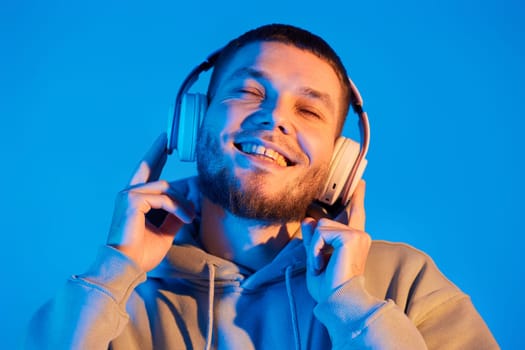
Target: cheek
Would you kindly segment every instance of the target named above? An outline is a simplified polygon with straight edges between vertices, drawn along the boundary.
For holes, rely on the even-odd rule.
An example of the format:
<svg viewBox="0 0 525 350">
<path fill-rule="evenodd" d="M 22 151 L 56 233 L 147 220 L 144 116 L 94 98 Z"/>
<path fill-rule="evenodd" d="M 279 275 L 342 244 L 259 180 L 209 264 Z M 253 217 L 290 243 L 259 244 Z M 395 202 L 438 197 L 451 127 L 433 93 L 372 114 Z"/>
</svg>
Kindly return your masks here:
<svg viewBox="0 0 525 350">
<path fill-rule="evenodd" d="M 323 137 L 320 135 L 327 134 L 319 131 L 311 133 L 298 135 L 298 141 L 302 149 L 303 149 L 307 156 L 311 165 L 329 164 L 332 157 L 333 152 L 335 143 L 331 134 L 329 136 Z"/>
<path fill-rule="evenodd" d="M 210 105 L 207 111 L 201 126 L 201 133 L 206 133 L 211 137 L 215 139 L 219 139 L 221 143 L 224 143 L 224 135 L 228 133 L 227 131 L 230 127 L 229 124 L 230 118 L 227 117 L 226 111 L 220 106 L 214 105 Z"/>
</svg>

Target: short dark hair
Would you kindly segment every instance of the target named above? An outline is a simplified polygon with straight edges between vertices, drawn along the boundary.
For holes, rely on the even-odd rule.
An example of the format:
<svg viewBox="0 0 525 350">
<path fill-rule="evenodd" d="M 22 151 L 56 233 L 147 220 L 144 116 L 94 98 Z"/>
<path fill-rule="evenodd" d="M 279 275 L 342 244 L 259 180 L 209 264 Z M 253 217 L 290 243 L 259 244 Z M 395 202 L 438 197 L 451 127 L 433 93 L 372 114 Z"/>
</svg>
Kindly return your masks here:
<svg viewBox="0 0 525 350">
<path fill-rule="evenodd" d="M 329 63 L 334 70 L 340 82 L 343 92 L 342 113 L 338 127 L 338 132 L 340 133 L 349 109 L 351 98 L 351 89 L 346 70 L 339 57 L 336 53 L 326 41 L 320 37 L 306 30 L 294 26 L 283 24 L 269 24 L 253 29 L 230 41 L 221 51 L 215 63 L 208 88 L 207 97 L 210 102 L 215 92 L 217 82 L 222 68 L 226 66 L 231 57 L 240 49 L 248 44 L 255 42 L 279 42 L 291 45 L 310 52 Z"/>
</svg>

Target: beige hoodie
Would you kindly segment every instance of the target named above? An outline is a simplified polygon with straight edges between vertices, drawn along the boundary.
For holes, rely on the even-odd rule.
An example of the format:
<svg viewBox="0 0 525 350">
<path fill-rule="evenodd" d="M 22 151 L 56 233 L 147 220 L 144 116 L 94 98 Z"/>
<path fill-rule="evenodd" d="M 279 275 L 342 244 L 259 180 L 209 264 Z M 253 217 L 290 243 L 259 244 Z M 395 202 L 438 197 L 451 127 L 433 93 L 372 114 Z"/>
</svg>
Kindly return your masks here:
<svg viewBox="0 0 525 350">
<path fill-rule="evenodd" d="M 406 245 L 379 241 L 373 241 L 364 276 L 353 279 L 338 289 L 324 302 L 316 304 L 309 294 L 306 285 L 304 248 L 300 239 L 293 239 L 269 265 L 257 271 L 249 271 L 230 262 L 208 254 L 193 243 L 174 245 L 160 266 L 146 277 L 129 259 L 111 247 L 102 247 L 96 261 L 86 274 L 72 277 L 56 297 L 40 309 L 31 322 L 26 347 L 38 349 L 107 349 L 110 344 L 112 349 L 264 349 L 276 350 L 283 349 L 499 349 L 498 345 L 468 297 L 442 275 L 428 256 Z"/>
</svg>

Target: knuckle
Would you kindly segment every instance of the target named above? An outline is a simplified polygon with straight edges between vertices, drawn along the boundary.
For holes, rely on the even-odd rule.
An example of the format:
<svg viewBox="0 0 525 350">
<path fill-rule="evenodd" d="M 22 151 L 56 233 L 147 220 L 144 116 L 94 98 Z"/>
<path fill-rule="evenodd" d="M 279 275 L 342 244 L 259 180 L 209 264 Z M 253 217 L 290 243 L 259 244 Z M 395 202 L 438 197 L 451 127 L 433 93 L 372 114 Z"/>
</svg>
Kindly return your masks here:
<svg viewBox="0 0 525 350">
<path fill-rule="evenodd" d="M 176 204 L 172 197 L 167 194 L 162 194 L 160 196 L 164 202 L 165 205 L 169 208 L 174 208 Z"/>
<path fill-rule="evenodd" d="M 157 181 L 160 186 L 163 190 L 166 190 L 170 188 L 170 185 L 168 181 L 164 180 L 159 180 Z"/>
<path fill-rule="evenodd" d="M 317 226 L 320 227 L 327 226 L 333 223 L 333 220 L 326 218 L 323 218 L 319 219 Z"/>
<path fill-rule="evenodd" d="M 358 238 L 362 245 L 368 247 L 370 246 L 372 241 L 371 236 L 367 233 L 363 231 L 360 231 L 358 235 L 359 238 Z"/>
</svg>

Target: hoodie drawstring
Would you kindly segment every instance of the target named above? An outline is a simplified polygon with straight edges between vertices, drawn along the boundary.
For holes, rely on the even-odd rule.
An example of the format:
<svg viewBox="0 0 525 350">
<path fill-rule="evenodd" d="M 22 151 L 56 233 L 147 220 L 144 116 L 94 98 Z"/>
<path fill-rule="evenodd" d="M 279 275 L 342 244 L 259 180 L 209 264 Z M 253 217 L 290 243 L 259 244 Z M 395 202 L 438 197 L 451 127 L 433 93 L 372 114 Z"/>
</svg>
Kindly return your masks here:
<svg viewBox="0 0 525 350">
<path fill-rule="evenodd" d="M 206 343 L 205 350 L 211 349 L 211 345 L 213 334 L 214 310 L 214 298 L 215 270 L 215 266 L 211 263 L 207 263 L 209 275 L 209 282 L 208 305 L 208 323 L 207 328 Z"/>
<path fill-rule="evenodd" d="M 288 266 L 285 271 L 285 279 L 288 298 L 291 315 L 292 325 L 294 336 L 295 346 L 296 350 L 300 350 L 301 348 L 299 329 L 299 325 L 298 324 L 296 308 L 291 285 L 291 280 L 292 266 Z"/>
</svg>

